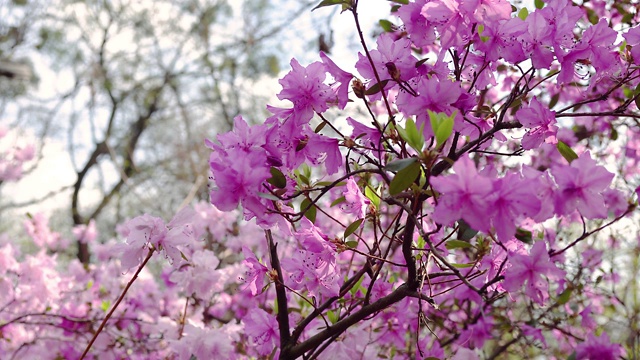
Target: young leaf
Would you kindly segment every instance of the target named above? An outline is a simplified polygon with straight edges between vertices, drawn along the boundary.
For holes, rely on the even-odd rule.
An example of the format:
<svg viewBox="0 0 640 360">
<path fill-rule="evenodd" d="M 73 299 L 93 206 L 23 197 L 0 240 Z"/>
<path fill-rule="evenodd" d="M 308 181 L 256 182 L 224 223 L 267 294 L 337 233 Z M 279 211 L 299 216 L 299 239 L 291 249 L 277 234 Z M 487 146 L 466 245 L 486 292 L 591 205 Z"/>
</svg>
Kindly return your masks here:
<svg viewBox="0 0 640 360">
<path fill-rule="evenodd" d="M 372 95 L 377 93 L 383 90 L 386 85 L 389 81 L 391 79 L 387 79 L 383 80 L 379 83 L 377 83 L 370 88 L 365 91 L 365 94 L 368 95 Z"/>
<path fill-rule="evenodd" d="M 473 247 L 473 245 L 466 241 L 458 240 L 452 239 L 454 240 L 449 240 L 445 243 L 445 247 L 449 250 L 452 250 L 460 248 L 469 248 Z"/>
<path fill-rule="evenodd" d="M 450 265 L 452 265 L 456 268 L 469 268 L 474 266 L 474 264 L 472 263 L 453 263 Z"/>
<path fill-rule="evenodd" d="M 349 235 L 353 234 L 360 226 L 362 223 L 364 219 L 359 219 L 352 223 L 345 229 L 343 237 L 344 238 L 346 239 Z"/>
<path fill-rule="evenodd" d="M 389 163 L 385 166 L 385 170 L 390 171 L 399 171 L 403 169 L 416 162 L 418 160 L 414 157 L 410 158 L 395 160 Z"/>
<path fill-rule="evenodd" d="M 272 176 L 271 178 L 267 179 L 267 182 L 276 187 L 280 189 L 282 189 L 286 187 L 286 179 L 284 175 L 279 169 L 275 167 L 271 167 L 270 172 Z"/>
<path fill-rule="evenodd" d="M 418 162 L 414 162 L 398 172 L 391 182 L 389 188 L 389 193 L 392 195 L 396 195 L 408 188 L 415 182 L 416 178 L 420 175 L 421 171 L 421 167 Z"/>
<path fill-rule="evenodd" d="M 313 11 L 319 8 L 329 6 L 337 5 L 341 4 L 345 4 L 347 2 L 344 0 L 323 0 L 315 7 L 311 10 Z"/>
<path fill-rule="evenodd" d="M 308 219 L 313 223 L 314 223 L 316 218 L 317 212 L 315 205 L 313 205 L 309 199 L 304 199 L 301 203 L 300 209 L 301 211 L 305 211 L 304 216 Z M 304 210 L 307 209 L 306 211 Z"/>
<path fill-rule="evenodd" d="M 395 25 L 389 21 L 384 19 L 380 19 L 382 20 L 379 20 L 379 24 L 383 29 L 386 32 L 393 32 L 395 27 Z"/>
<path fill-rule="evenodd" d="M 408 118 L 406 122 L 405 133 L 406 137 L 405 139 L 409 145 L 413 148 L 418 152 L 421 152 L 425 141 L 424 136 L 422 131 L 423 129 L 418 130 L 416 125 L 412 118 Z"/>
<path fill-rule="evenodd" d="M 515 238 L 523 242 L 528 244 L 532 244 L 533 242 L 532 232 L 525 229 L 519 228 L 518 227 L 515 234 Z"/>
<path fill-rule="evenodd" d="M 270 194 L 271 193 L 267 193 L 257 192 L 258 196 L 269 200 L 276 201 L 280 200 L 279 198 L 274 195 Z"/>
<path fill-rule="evenodd" d="M 534 0 L 534 4 L 537 10 L 538 9 L 542 9 L 544 6 L 544 1 L 542 0 Z"/>
<path fill-rule="evenodd" d="M 526 20 L 529 14 L 528 9 L 525 7 L 523 7 L 518 13 L 518 17 L 523 20 Z"/>
<path fill-rule="evenodd" d="M 570 300 L 573 289 L 571 288 L 566 288 L 559 296 L 557 302 L 559 305 L 563 305 L 565 304 Z"/>
<path fill-rule="evenodd" d="M 314 129 L 314 133 L 318 133 L 325 127 L 327 123 L 326 121 L 323 121 Z"/>
<path fill-rule="evenodd" d="M 375 207 L 377 209 L 379 208 L 380 204 L 380 196 L 370 185 L 366 185 L 365 188 L 365 195 L 371 202 Z"/>
<path fill-rule="evenodd" d="M 457 113 L 454 111 L 453 115 L 448 116 L 444 113 L 437 113 L 427 110 L 429 115 L 430 123 L 432 127 L 433 132 L 436 138 L 437 146 L 439 147 L 449 138 L 452 133 L 454 124 L 454 119 Z"/>
<path fill-rule="evenodd" d="M 561 155 L 570 163 L 574 160 L 578 159 L 578 156 L 568 145 L 561 141 L 558 141 L 557 146 L 557 148 Z"/>
<path fill-rule="evenodd" d="M 478 232 L 477 230 L 472 229 L 468 223 L 466 223 L 463 219 L 459 219 L 461 220 L 458 220 L 458 232 L 457 236 L 459 240 L 468 241 L 475 236 Z"/>
<path fill-rule="evenodd" d="M 327 316 L 331 324 L 335 324 L 339 319 L 339 315 L 337 310 L 331 310 L 327 312 Z"/>
<path fill-rule="evenodd" d="M 330 205 L 330 207 L 332 207 L 341 203 L 345 201 L 346 200 L 344 196 L 342 196 L 333 201 Z"/>
</svg>

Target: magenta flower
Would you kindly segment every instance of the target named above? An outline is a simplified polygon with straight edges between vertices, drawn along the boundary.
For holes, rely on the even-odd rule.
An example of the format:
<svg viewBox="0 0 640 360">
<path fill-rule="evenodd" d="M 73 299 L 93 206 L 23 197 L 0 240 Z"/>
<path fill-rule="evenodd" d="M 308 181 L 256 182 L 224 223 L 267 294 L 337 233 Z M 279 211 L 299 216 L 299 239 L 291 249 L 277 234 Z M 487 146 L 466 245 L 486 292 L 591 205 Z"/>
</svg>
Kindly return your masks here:
<svg viewBox="0 0 640 360">
<path fill-rule="evenodd" d="M 292 59 L 290 63 L 293 69 L 278 82 L 284 87 L 277 97 L 281 100 L 290 100 L 293 104 L 294 117 L 297 124 L 307 123 L 312 117 L 314 111 L 320 113 L 326 111 L 334 93 L 330 87 L 323 83 L 326 77 L 325 66 L 320 62 L 315 62 L 306 67 L 302 67 L 296 59 Z"/>
<path fill-rule="evenodd" d="M 278 331 L 279 327 L 275 317 L 271 315 L 259 308 L 252 308 L 242 320 L 246 335 L 249 336 L 259 355 L 265 356 L 271 353 L 273 349 L 279 345 L 279 335 Z"/>
<path fill-rule="evenodd" d="M 555 201 L 555 212 L 559 215 L 568 215 L 577 210 L 580 214 L 589 219 L 602 218 L 607 218 L 607 210 L 602 193 L 607 189 L 613 179 L 614 175 L 601 166 L 597 166 L 596 162 L 591 157 L 590 153 L 587 151 L 569 165 L 563 166 L 559 166 L 552 168 L 551 172 L 558 186 Z"/>
<path fill-rule="evenodd" d="M 411 54 L 411 40 L 404 38 L 395 40 L 390 33 L 385 33 L 377 38 L 377 49 L 371 50 L 370 54 L 381 81 L 392 79 L 386 64 L 393 63 L 399 74 L 399 79 L 405 81 L 410 79 L 417 75 L 415 64 L 418 60 Z M 376 78 L 372 67 L 367 57 L 359 53 L 359 59 L 355 67 L 366 80 L 375 82 Z"/>
<path fill-rule="evenodd" d="M 244 274 L 244 276 L 239 277 L 239 280 L 247 284 L 250 290 L 252 295 L 256 295 L 261 292 L 264 286 L 264 282 L 265 276 L 268 271 L 268 268 L 259 262 L 259 261 L 252 251 L 246 247 L 243 247 L 242 250 L 245 259 L 242 264 L 247 267 L 247 269 Z"/>
<path fill-rule="evenodd" d="M 538 303 L 542 306 L 549 296 L 547 286 L 542 276 L 544 275 L 550 279 L 559 279 L 564 277 L 565 272 L 557 268 L 555 264 L 551 261 L 546 249 L 545 241 L 538 241 L 533 246 L 528 255 L 516 254 L 509 255 L 509 261 L 511 265 L 505 273 L 504 277 L 503 288 L 511 293 L 518 290 L 525 284 L 525 294 Z"/>
<path fill-rule="evenodd" d="M 344 109 L 348 101 L 348 93 L 351 81 L 353 77 L 351 73 L 344 71 L 337 66 L 324 52 L 320 52 L 320 56 L 327 72 L 331 74 L 335 80 L 335 84 L 331 86 L 337 99 L 337 104 L 340 109 Z"/>
<path fill-rule="evenodd" d="M 456 174 L 443 177 L 432 177 L 429 181 L 435 190 L 441 193 L 433 215 L 433 220 L 444 225 L 448 225 L 462 218 L 475 230 L 487 232 L 489 229 L 487 197 L 491 194 L 493 187 L 491 180 L 483 176 L 479 175 L 473 162 L 468 156 L 463 156 L 452 166 Z"/>
<path fill-rule="evenodd" d="M 531 129 L 525 135 L 522 141 L 522 147 L 526 150 L 537 148 L 542 142 L 553 143 L 557 143 L 556 136 L 558 129 L 556 125 L 555 112 L 550 110 L 539 102 L 535 96 L 531 100 L 528 107 L 524 107 L 517 111 L 516 117 L 521 124 L 526 128 Z"/>
<path fill-rule="evenodd" d="M 444 113 L 449 116 L 456 112 L 457 108 L 452 105 L 458 101 L 462 93 L 462 89 L 459 82 L 453 82 L 447 79 L 441 81 L 435 77 L 425 77 L 418 78 L 417 83 L 413 84 L 415 90 L 416 90 L 420 96 L 416 97 L 406 92 L 400 92 L 397 99 L 397 108 L 407 116 L 416 116 L 416 124 L 418 129 L 422 127 L 426 139 L 433 137 L 433 131 L 427 110 L 430 110 L 436 113 Z M 458 112 L 458 116 L 456 116 L 456 125 L 459 126 L 462 119 Z"/>
<path fill-rule="evenodd" d="M 503 58 L 507 61 L 513 63 L 517 63 L 526 59 L 523 45 L 529 42 L 528 24 L 517 17 L 506 20 L 487 22 L 481 36 L 487 41 L 477 41 L 474 45 L 478 50 L 483 51 L 486 55 L 486 60 L 493 61 Z"/>
<path fill-rule="evenodd" d="M 592 332 L 587 337 L 586 341 L 580 344 L 576 348 L 576 360 L 613 360 L 618 359 L 621 354 L 622 356 L 623 349 L 619 344 L 611 343 L 608 335 L 604 333 L 597 337 Z"/>
<path fill-rule="evenodd" d="M 368 206 L 370 202 L 362 193 L 359 188 L 357 184 L 353 178 L 349 178 L 346 185 L 345 189 L 343 193 L 345 200 L 340 206 L 341 210 L 349 214 L 354 214 L 357 219 L 364 218 L 367 212 Z"/>
<path fill-rule="evenodd" d="M 351 136 L 351 138 L 355 140 L 357 139 L 361 141 L 363 145 L 373 148 L 381 148 L 381 134 L 378 129 L 369 127 L 357 121 L 350 117 L 347 117 L 347 121 L 353 129 Z"/>
<path fill-rule="evenodd" d="M 535 194 L 538 185 L 533 181 L 521 178 L 518 174 L 513 173 L 509 173 L 502 178 L 496 180 L 493 184 L 493 192 L 486 201 L 490 204 L 492 223 L 500 241 L 506 241 L 514 236 L 516 229 L 516 221 L 525 217 L 531 217 L 537 215 L 541 208 L 541 202 Z"/>
<path fill-rule="evenodd" d="M 631 54 L 633 58 L 633 63 L 640 64 L 640 25 L 630 29 L 623 35 L 627 43 L 631 48 Z"/>
<path fill-rule="evenodd" d="M 208 300 L 215 294 L 220 293 L 224 287 L 224 282 L 221 278 L 222 274 L 216 270 L 220 262 L 213 252 L 209 250 L 199 250 L 192 255 L 189 266 L 185 266 L 183 270 L 173 273 L 170 278 L 170 281 L 182 285 L 184 290 L 187 295 L 194 295 L 201 299 Z"/>
<path fill-rule="evenodd" d="M 340 278 L 339 269 L 336 264 L 335 254 L 328 258 L 329 253 L 325 252 L 321 253 L 316 253 L 312 251 L 299 250 L 291 257 L 283 258 L 282 263 L 283 269 L 287 271 L 292 282 L 290 286 L 294 289 L 301 289 L 306 288 L 310 296 L 315 297 L 321 296 L 325 298 L 338 295 L 340 286 L 338 282 Z"/>
</svg>

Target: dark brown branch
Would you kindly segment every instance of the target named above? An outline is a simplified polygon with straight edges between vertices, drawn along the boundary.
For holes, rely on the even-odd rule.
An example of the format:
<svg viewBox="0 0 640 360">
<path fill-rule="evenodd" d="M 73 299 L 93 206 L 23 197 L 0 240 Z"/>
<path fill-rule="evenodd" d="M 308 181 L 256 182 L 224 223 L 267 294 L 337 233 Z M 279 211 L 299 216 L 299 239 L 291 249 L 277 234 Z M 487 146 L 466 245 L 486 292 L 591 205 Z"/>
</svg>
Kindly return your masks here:
<svg viewBox="0 0 640 360">
<path fill-rule="evenodd" d="M 271 265 L 272 269 L 276 271 L 277 276 L 277 280 L 275 283 L 278 313 L 276 318 L 279 326 L 280 342 L 281 349 L 289 344 L 290 340 L 290 332 L 288 308 L 287 302 L 286 291 L 284 284 L 284 280 L 277 252 L 277 246 L 273 240 L 272 234 L 270 230 L 265 230 L 265 234 L 269 245 Z"/>
<path fill-rule="evenodd" d="M 350 327 L 375 313 L 385 309 L 409 296 L 415 295 L 415 291 L 410 290 L 408 284 L 403 284 L 390 294 L 369 305 L 365 305 L 356 312 L 322 331 L 303 342 L 292 346 L 283 347 L 281 354 L 281 359 L 295 359 L 301 356 L 306 352 L 317 347 L 325 341 L 345 331 Z"/>
</svg>

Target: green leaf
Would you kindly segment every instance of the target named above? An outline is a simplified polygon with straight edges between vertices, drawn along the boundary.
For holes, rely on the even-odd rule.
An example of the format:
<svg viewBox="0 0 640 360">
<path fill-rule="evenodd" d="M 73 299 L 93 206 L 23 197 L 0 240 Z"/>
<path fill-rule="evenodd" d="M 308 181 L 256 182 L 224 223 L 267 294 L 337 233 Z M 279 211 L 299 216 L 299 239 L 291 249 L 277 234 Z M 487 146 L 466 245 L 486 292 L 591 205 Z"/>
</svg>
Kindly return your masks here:
<svg viewBox="0 0 640 360">
<path fill-rule="evenodd" d="M 409 2 L 409 0 L 388 0 L 395 3 L 407 5 Z"/>
<path fill-rule="evenodd" d="M 464 221 L 463 219 L 459 219 L 461 220 L 458 220 L 458 239 L 465 241 L 468 241 L 475 236 L 478 232 L 477 230 L 471 228 L 469 224 Z"/>
<path fill-rule="evenodd" d="M 384 89 L 384 88 L 386 85 L 390 80 L 391 79 L 387 79 L 383 80 L 379 83 L 377 83 L 365 91 L 365 94 L 368 95 L 372 95 L 377 93 Z"/>
<path fill-rule="evenodd" d="M 518 13 L 518 17 L 523 20 L 526 20 L 529 14 L 528 9 L 525 7 L 523 7 Z"/>
<path fill-rule="evenodd" d="M 570 164 L 573 160 L 578 159 L 578 155 L 565 143 L 561 141 L 558 141 L 557 146 L 557 148 L 561 155 L 562 155 Z"/>
<path fill-rule="evenodd" d="M 389 188 L 389 193 L 392 195 L 396 195 L 400 193 L 410 187 L 415 181 L 421 172 L 421 165 L 417 162 L 413 162 L 412 164 L 403 169 L 398 172 L 391 182 Z"/>
<path fill-rule="evenodd" d="M 269 281 L 266 285 L 264 285 L 260 292 L 260 294 L 264 293 L 269 288 L 271 284 Z"/>
<path fill-rule="evenodd" d="M 336 5 L 345 4 L 348 2 L 344 0 L 323 0 L 315 7 L 311 10 L 313 11 L 319 8 Z"/>
<path fill-rule="evenodd" d="M 346 201 L 345 197 L 343 195 L 335 200 L 330 204 L 330 207 L 332 207 Z"/>
<path fill-rule="evenodd" d="M 634 101 L 637 107 L 640 108 L 640 96 L 639 96 L 636 95 L 640 94 L 640 84 L 638 84 L 635 89 L 633 96 L 638 96 L 635 98 L 635 100 Z"/>
<path fill-rule="evenodd" d="M 323 121 L 314 129 L 314 133 L 318 133 L 325 127 L 327 123 L 326 121 Z"/>
<path fill-rule="evenodd" d="M 380 205 L 380 196 L 370 185 L 366 185 L 365 188 L 365 196 L 369 199 L 376 209 L 378 209 Z"/>
<path fill-rule="evenodd" d="M 327 316 L 331 324 L 335 324 L 339 319 L 339 315 L 338 311 L 331 310 L 327 312 Z"/>
<path fill-rule="evenodd" d="M 357 241 L 353 240 L 351 241 L 347 241 L 345 244 L 350 248 L 356 248 L 358 243 Z"/>
<path fill-rule="evenodd" d="M 425 141 L 422 129 L 418 130 L 416 125 L 412 118 L 408 118 L 406 122 L 405 132 L 404 133 L 406 137 L 405 140 L 408 144 L 418 152 L 421 152 Z"/>
<path fill-rule="evenodd" d="M 439 147 L 449 138 L 453 131 L 454 121 L 457 111 L 454 111 L 452 115 L 448 116 L 444 113 L 436 113 L 428 110 L 429 117 L 433 132 L 436 138 L 437 146 Z"/>
<path fill-rule="evenodd" d="M 86 286 L 86 288 L 87 290 L 91 289 L 94 283 L 93 280 L 89 280 Z"/>
<path fill-rule="evenodd" d="M 469 268 L 474 266 L 474 264 L 472 263 L 452 263 L 451 265 L 455 267 L 456 268 Z"/>
<path fill-rule="evenodd" d="M 310 181 L 308 177 L 302 174 L 298 174 L 298 177 L 303 184 L 310 185 Z"/>
<path fill-rule="evenodd" d="M 100 309 L 106 312 L 109 310 L 111 304 L 109 300 L 103 300 L 101 303 Z"/>
<path fill-rule="evenodd" d="M 559 305 L 563 305 L 567 303 L 570 299 L 572 294 L 573 289 L 571 288 L 566 288 L 559 296 L 557 302 Z"/>
<path fill-rule="evenodd" d="M 568 360 L 576 360 L 576 359 L 577 354 L 575 350 L 567 359 Z"/>
<path fill-rule="evenodd" d="M 280 67 L 278 57 L 274 55 L 270 55 L 266 59 L 269 71 L 272 76 L 276 76 L 278 75 L 280 71 Z"/>
<path fill-rule="evenodd" d="M 543 8 L 545 4 L 543 0 L 534 0 L 534 4 L 536 8 L 537 9 L 541 9 Z"/>
<path fill-rule="evenodd" d="M 532 244 L 533 242 L 533 235 L 531 231 L 525 229 L 519 228 L 517 228 L 516 231 L 515 235 L 516 239 L 528 244 Z"/>
<path fill-rule="evenodd" d="M 549 109 L 552 109 L 558 102 L 560 97 L 560 93 L 556 93 L 558 94 L 553 95 L 550 100 L 549 105 Z"/>
<path fill-rule="evenodd" d="M 458 240 L 452 239 L 454 240 L 449 240 L 445 243 L 445 247 L 449 250 L 452 250 L 460 248 L 471 248 L 474 246 L 473 245 L 466 241 Z"/>
<path fill-rule="evenodd" d="M 361 225 L 364 220 L 364 217 L 363 219 L 359 219 L 355 221 L 348 226 L 347 227 L 344 232 L 343 238 L 345 239 L 350 235 L 354 233 Z"/>
<path fill-rule="evenodd" d="M 278 169 L 275 167 L 271 167 L 270 172 L 272 176 L 271 178 L 267 179 L 267 182 L 276 187 L 280 189 L 281 189 L 285 188 L 287 184 L 286 179 L 282 172 Z"/>
<path fill-rule="evenodd" d="M 422 59 L 416 62 L 415 67 L 417 68 L 424 64 L 429 58 L 425 58 L 423 59 Z"/>
<path fill-rule="evenodd" d="M 259 197 L 274 201 L 279 201 L 280 199 L 276 196 L 272 194 L 268 193 L 259 192 L 257 193 Z"/>
<path fill-rule="evenodd" d="M 413 158 L 408 158 L 395 160 L 389 163 L 385 166 L 385 170 L 390 171 L 399 171 L 403 169 L 416 162 L 417 160 L 418 159 L 411 157 Z"/>
<path fill-rule="evenodd" d="M 363 279 L 364 281 L 365 276 L 361 276 L 357 283 L 348 291 L 352 294 L 350 295 L 355 295 L 355 293 L 359 290 L 362 285 Z"/>
<path fill-rule="evenodd" d="M 380 21 L 379 19 L 379 24 L 383 29 L 386 32 L 393 32 L 395 27 L 396 27 L 393 23 L 387 20 L 383 19 L 381 19 Z"/>
<path fill-rule="evenodd" d="M 317 209 L 315 205 L 313 205 L 309 199 L 304 199 L 301 203 L 300 211 L 305 211 L 304 216 L 308 219 L 313 223 L 315 222 L 316 217 L 317 213 Z M 304 210 L 307 209 L 306 211 Z"/>
</svg>

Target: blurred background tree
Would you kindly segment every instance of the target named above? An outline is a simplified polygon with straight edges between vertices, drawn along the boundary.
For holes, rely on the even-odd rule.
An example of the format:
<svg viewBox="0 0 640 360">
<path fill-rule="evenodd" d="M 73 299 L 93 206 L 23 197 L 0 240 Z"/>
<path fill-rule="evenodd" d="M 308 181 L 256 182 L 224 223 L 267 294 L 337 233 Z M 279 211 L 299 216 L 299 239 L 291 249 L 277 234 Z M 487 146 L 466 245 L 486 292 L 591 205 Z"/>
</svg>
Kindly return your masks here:
<svg viewBox="0 0 640 360">
<path fill-rule="evenodd" d="M 252 121 L 263 121 L 266 115 L 267 84 L 272 87 L 271 96 L 277 92 L 275 78 L 291 57 L 301 50 L 316 54 L 320 47 L 327 51 L 332 43 L 329 22 L 334 13 L 315 14 L 313 30 L 300 17 L 309 17 L 314 1 L 292 0 L 250 0 L 236 1 L 214 0 L 105 1 L 35 0 L 3 0 L 0 5 L 0 120 L 13 131 L 27 132 L 38 140 L 39 160 L 51 142 L 64 143 L 67 167 L 54 170 L 65 173 L 63 184 L 57 184 L 51 177 L 36 180 L 31 197 L 18 201 L 4 188 L 0 211 L 5 228 L 17 223 L 15 215 L 23 216 L 28 206 L 54 202 L 58 225 L 80 225 L 95 220 L 103 236 L 114 236 L 116 224 L 127 218 L 146 212 L 169 219 L 183 203 L 195 199 L 207 199 L 208 149 L 202 144 L 205 137 L 214 138 L 216 133 L 229 130 L 237 113 Z M 87 245 L 79 243 L 76 254 L 84 264 L 90 261 Z M 27 172 L 35 172 L 42 162 L 36 162 Z M 299 38 L 321 40 L 306 43 Z"/>
</svg>

